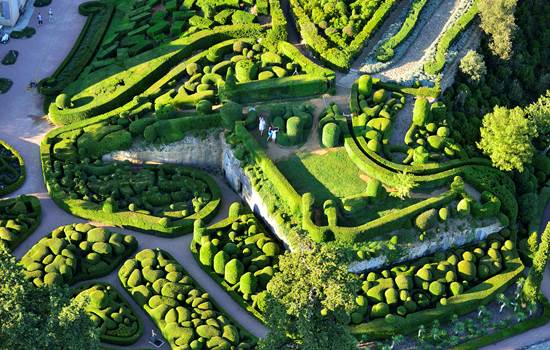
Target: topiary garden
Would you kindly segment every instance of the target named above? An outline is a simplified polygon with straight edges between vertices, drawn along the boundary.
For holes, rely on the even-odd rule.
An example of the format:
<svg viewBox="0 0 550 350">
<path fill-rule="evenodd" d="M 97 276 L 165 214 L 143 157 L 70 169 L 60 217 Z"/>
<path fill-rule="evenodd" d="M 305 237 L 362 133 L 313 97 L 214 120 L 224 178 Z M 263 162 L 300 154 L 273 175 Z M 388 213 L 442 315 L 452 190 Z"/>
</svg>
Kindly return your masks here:
<svg viewBox="0 0 550 350">
<path fill-rule="evenodd" d="M 0 140 L 0 196 L 14 191 L 22 185 L 25 179 L 25 168 L 23 159 L 18 152 L 4 141 Z"/>
</svg>

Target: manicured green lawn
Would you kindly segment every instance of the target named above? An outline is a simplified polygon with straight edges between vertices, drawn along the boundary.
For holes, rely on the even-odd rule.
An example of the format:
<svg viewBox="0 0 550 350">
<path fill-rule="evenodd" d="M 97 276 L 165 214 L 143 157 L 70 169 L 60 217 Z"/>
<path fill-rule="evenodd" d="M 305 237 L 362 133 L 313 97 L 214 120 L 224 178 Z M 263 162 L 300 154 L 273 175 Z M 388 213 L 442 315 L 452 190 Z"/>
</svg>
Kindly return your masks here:
<svg viewBox="0 0 550 350">
<path fill-rule="evenodd" d="M 347 154 L 344 148 L 339 148 L 335 150 L 328 150 L 328 153 L 323 154 L 307 153 L 297 153 L 286 160 L 280 161 L 276 164 L 279 168 L 299 193 L 311 192 L 315 195 L 316 201 L 321 203 L 328 199 L 334 199 L 359 194 L 366 190 L 367 182 L 360 177 L 361 172 L 353 163 Z"/>
</svg>

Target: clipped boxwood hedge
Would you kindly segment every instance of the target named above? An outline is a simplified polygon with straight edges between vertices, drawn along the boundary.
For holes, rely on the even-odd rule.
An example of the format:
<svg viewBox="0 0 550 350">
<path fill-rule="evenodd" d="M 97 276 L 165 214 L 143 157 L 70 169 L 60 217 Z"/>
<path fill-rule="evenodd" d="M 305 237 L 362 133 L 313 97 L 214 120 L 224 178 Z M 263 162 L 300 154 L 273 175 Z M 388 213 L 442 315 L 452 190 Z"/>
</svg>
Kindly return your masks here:
<svg viewBox="0 0 550 350">
<path fill-rule="evenodd" d="M 100 282 L 92 282 L 77 287 L 74 291 L 75 298 L 86 298 L 90 301 L 86 306 L 86 311 L 89 315 L 94 325 L 98 330 L 101 341 L 112 344 L 123 345 L 127 345 L 135 343 L 143 334 L 143 323 L 122 295 L 111 284 Z"/>
<path fill-rule="evenodd" d="M 194 238 L 191 244 L 191 250 L 196 260 L 209 275 L 223 286 L 226 291 L 240 304 L 255 315 L 261 321 L 265 312 L 265 301 L 267 284 L 278 270 L 278 256 L 283 253 L 283 247 L 268 232 L 253 214 L 243 214 L 236 217 L 229 217 L 207 228 L 196 226 L 194 233 Z M 233 272 L 238 272 L 238 276 L 233 276 Z M 237 271 L 241 266 L 243 270 Z M 235 277 L 235 281 L 230 280 Z"/>
<path fill-rule="evenodd" d="M 180 264 L 167 253 L 159 249 L 145 249 L 136 254 L 135 258 L 127 260 L 119 270 L 118 275 L 122 285 L 128 293 L 145 311 L 159 328 L 165 338 L 172 348 L 211 349 L 227 349 L 232 348 L 249 349 L 254 346 L 256 339 L 239 326 L 219 309 L 209 297 L 194 281 Z"/>
<path fill-rule="evenodd" d="M 32 233 L 36 230 L 41 220 L 41 205 L 37 197 L 23 195 L 15 198 L 0 200 L 0 241 L 6 245 L 8 249 L 13 250 Z"/>
<path fill-rule="evenodd" d="M 138 243 L 134 236 L 117 233 L 85 223 L 80 223 L 58 227 L 39 241 L 23 256 L 21 260 L 26 278 L 32 281 L 36 286 L 60 284 L 62 283 L 73 284 L 80 281 L 100 277 L 108 274 L 112 271 L 125 259 L 137 249 Z"/>
<path fill-rule="evenodd" d="M 12 147 L 4 141 L 0 140 L 0 196 L 10 193 L 18 189 L 24 183 L 26 175 L 24 161 L 20 154 Z"/>
</svg>

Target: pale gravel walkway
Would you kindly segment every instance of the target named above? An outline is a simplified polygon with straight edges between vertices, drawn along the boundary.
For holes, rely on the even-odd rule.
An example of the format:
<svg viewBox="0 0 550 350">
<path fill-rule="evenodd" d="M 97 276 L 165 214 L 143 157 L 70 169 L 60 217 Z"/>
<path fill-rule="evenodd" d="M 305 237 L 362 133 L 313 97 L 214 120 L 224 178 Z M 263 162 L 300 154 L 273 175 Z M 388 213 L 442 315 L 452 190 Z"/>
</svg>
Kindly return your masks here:
<svg viewBox="0 0 550 350">
<path fill-rule="evenodd" d="M 0 94 L 0 138 L 12 145 L 20 152 L 26 162 L 27 179 L 21 188 L 7 197 L 12 197 L 22 194 L 31 194 L 39 197 L 42 207 L 43 217 L 38 229 L 16 249 L 14 254 L 19 258 L 40 239 L 58 226 L 85 221 L 68 214 L 57 206 L 49 196 L 43 182 L 39 154 L 39 145 L 43 137 L 53 126 L 44 118 L 42 97 L 35 90 L 29 91 L 25 89 L 30 81 L 37 81 L 52 74 L 69 52 L 85 22 L 85 17 L 78 15 L 78 6 L 83 0 L 54 0 L 51 6 L 55 14 L 55 22 L 51 24 L 47 23 L 39 27 L 36 22 L 36 10 L 29 25 L 37 28 L 37 32 L 31 39 L 13 39 L 6 45 L 0 45 L 0 58 L 12 49 L 19 51 L 19 57 L 15 65 L 9 66 L 0 65 L 0 76 L 9 78 L 14 81 L 12 88 L 5 94 Z M 140 243 L 139 249 L 159 247 L 171 253 L 204 290 L 211 294 L 211 298 L 254 335 L 261 336 L 266 335 L 266 328 L 235 302 L 231 298 L 220 286 L 206 274 L 194 260 L 189 249 L 190 235 L 172 239 L 158 237 L 128 230 L 114 229 L 118 231 L 134 234 Z M 110 281 L 130 301 L 135 311 L 140 315 L 145 327 L 144 335 L 136 344 L 123 348 L 136 349 L 148 347 L 147 338 L 154 326 L 149 317 L 145 317 L 144 311 L 129 299 L 118 283 L 117 269 L 113 273 L 99 280 Z M 216 220 L 226 217 L 229 204 L 238 198 L 220 179 L 216 178 L 222 189 L 223 197 L 223 206 Z"/>
</svg>

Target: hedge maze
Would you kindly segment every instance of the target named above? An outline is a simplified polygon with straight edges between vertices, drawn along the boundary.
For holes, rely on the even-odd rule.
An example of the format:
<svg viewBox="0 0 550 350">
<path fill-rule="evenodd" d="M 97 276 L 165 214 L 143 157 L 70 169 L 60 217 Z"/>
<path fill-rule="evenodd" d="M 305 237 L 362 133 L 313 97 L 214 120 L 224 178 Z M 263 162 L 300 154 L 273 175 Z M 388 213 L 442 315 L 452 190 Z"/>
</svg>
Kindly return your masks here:
<svg viewBox="0 0 550 350">
<path fill-rule="evenodd" d="M 136 315 L 128 303 L 113 286 L 103 283 L 90 283 L 75 289 L 75 298 L 87 298 L 89 302 L 86 307 L 92 321 L 99 332 L 101 340 L 108 343 L 121 345 L 134 343 L 143 335 L 143 326 L 142 322 Z"/>
<path fill-rule="evenodd" d="M 479 48 L 486 60 L 487 79 L 474 83 L 459 70 L 455 82 L 440 95 L 444 77 L 435 78 L 451 60 L 459 38 L 478 17 L 478 1 L 464 1 L 440 34 L 428 60 L 418 67 L 437 84 L 415 81 L 405 86 L 386 79 L 384 74 L 369 77 L 351 68 L 366 46 L 380 72 L 398 61 L 405 46 L 416 37 L 424 17 L 437 6 L 425 0 L 412 0 L 406 9 L 397 0 L 325 1 L 290 0 L 290 11 L 277 0 L 159 0 L 113 1 L 99 0 L 81 4 L 78 11 L 88 19 L 71 52 L 54 73 L 39 83 L 50 121 L 58 126 L 47 133 L 39 147 L 42 170 L 49 197 L 64 211 L 87 220 L 147 233 L 146 249 L 139 251 L 136 237 L 86 223 L 62 225 L 41 239 L 20 259 L 26 278 L 38 287 L 71 285 L 74 297 L 87 299 L 86 309 L 105 344 L 132 345 L 143 336 L 144 323 L 130 307 L 134 302 L 145 311 L 172 349 L 246 350 L 258 348 L 258 335 L 240 324 L 239 314 L 226 314 L 228 298 L 218 298 L 223 292 L 264 325 L 269 318 L 270 288 L 285 271 L 286 257 L 299 250 L 317 251 L 318 246 L 329 247 L 346 257 L 346 268 L 360 280 L 345 319 L 352 334 L 359 340 L 376 340 L 381 348 L 397 335 L 406 335 L 411 348 L 427 348 L 416 330 L 468 317 L 483 305 L 494 305 L 498 295 L 512 296 L 512 285 L 531 265 L 540 248 L 538 224 L 550 195 L 550 162 L 547 130 L 539 125 L 533 144 L 533 161 L 525 163 L 525 172 L 498 170 L 479 148 L 481 120 L 497 105 L 520 106 L 531 124 L 547 115 L 548 96 L 532 101 L 541 94 L 542 79 L 536 87 L 520 90 L 527 80 L 546 75 L 544 40 L 529 37 L 543 29 L 521 31 L 536 53 L 517 45 L 522 64 L 505 65 L 490 55 L 486 37 Z M 0 200 L 0 241 L 13 251 L 38 227 L 41 217 L 40 199 L 26 195 Z M 15 191 L 25 180 L 25 162 L 15 150 L 0 140 L 0 196 Z M 179 159 L 176 149 L 184 145 L 209 161 L 209 146 L 217 164 L 204 170 Z M 275 143 L 267 143 L 258 131 L 260 117 L 278 131 Z M 223 195 L 232 189 L 240 198 L 219 221 L 217 212 L 228 206 Z M 542 298 L 528 322 L 547 318 L 547 303 Z M 517 303 L 510 325 L 528 327 L 515 312 L 526 308 Z M 205 291 L 204 277 L 213 280 L 223 288 Z M 155 243 L 171 238 L 174 250 L 156 248 Z M 178 261 L 183 249 L 190 249 L 195 259 Z M 116 271 L 121 286 L 103 283 Z M 507 335 L 495 327 L 490 329 L 497 339 Z M 0 91 L 8 90 L 12 83 L 0 80 Z M 323 306 L 319 319 L 330 311 Z M 125 301 L 122 289 L 132 298 Z M 384 23 L 390 18 L 400 23 Z"/>
<path fill-rule="evenodd" d="M 208 293 L 203 292 L 196 284 L 179 263 L 166 253 L 160 250 L 145 249 L 139 252 L 134 259 L 127 260 L 120 269 L 118 275 L 123 286 L 136 302 L 141 305 L 161 330 L 163 335 L 172 348 L 220 349 L 234 347 L 240 349 L 250 349 L 253 345 L 254 339 L 238 326 L 227 316 L 220 312 L 209 298 Z"/>
<path fill-rule="evenodd" d="M 25 270 L 25 276 L 37 286 L 59 284 L 63 283 L 70 284 L 107 275 L 112 271 L 137 248 L 137 241 L 134 236 L 121 234 L 87 224 L 73 224 L 59 227 L 43 238 L 30 249 L 21 260 Z"/>
</svg>

